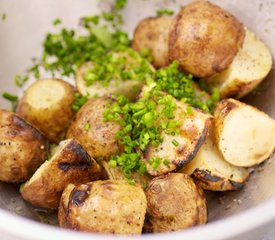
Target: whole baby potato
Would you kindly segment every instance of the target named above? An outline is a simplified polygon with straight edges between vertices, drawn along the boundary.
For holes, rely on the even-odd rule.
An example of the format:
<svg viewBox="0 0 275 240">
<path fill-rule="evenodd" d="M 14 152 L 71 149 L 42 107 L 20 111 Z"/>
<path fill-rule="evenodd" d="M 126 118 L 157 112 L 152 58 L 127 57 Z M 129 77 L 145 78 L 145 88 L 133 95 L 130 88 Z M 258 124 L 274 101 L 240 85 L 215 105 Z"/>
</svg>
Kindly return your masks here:
<svg viewBox="0 0 275 240">
<path fill-rule="evenodd" d="M 64 134 L 69 126 L 74 113 L 73 112 L 71 106 L 74 100 L 74 90 L 72 86 L 68 83 L 62 80 L 58 79 L 43 79 L 37 81 L 30 86 L 25 92 L 17 107 L 16 112 L 26 120 L 35 126 L 45 134 L 48 139 L 52 142 L 58 143 L 62 138 Z"/>
<path fill-rule="evenodd" d="M 169 57 L 170 61 L 177 60 L 183 70 L 198 77 L 208 77 L 212 76 L 228 67 L 233 60 L 238 51 L 242 46 L 244 39 L 245 33 L 243 25 L 232 15 L 228 12 L 217 6 L 207 1 L 195 1 L 182 8 L 173 21 L 170 29 L 169 42 Z"/>
<path fill-rule="evenodd" d="M 44 135 L 38 130 L 32 126 L 16 114 L 15 113 L 0 109 L 0 181 L 17 183 L 18 182 L 23 182 L 29 179 L 39 166 L 47 159 L 49 151 L 49 145 L 48 141 Z"/>
</svg>

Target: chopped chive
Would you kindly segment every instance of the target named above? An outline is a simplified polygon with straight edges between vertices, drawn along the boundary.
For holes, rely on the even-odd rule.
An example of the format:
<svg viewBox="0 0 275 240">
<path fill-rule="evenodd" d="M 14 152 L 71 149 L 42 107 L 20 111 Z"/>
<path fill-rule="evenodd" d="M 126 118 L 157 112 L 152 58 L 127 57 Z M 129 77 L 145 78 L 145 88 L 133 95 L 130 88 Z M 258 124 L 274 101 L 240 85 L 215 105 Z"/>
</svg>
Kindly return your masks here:
<svg viewBox="0 0 275 240">
<path fill-rule="evenodd" d="M 172 144 L 176 147 L 180 146 L 179 145 L 179 142 L 177 140 L 173 139 L 172 142 Z"/>
<path fill-rule="evenodd" d="M 87 132 L 90 128 L 91 127 L 89 122 L 87 122 L 86 124 L 85 122 L 84 128 Z"/>
<path fill-rule="evenodd" d="M 2 95 L 3 98 L 12 102 L 16 102 L 18 100 L 18 96 L 13 95 L 7 92 L 4 92 Z"/>
<path fill-rule="evenodd" d="M 157 11 L 157 16 L 166 16 L 164 15 L 168 16 L 172 16 L 174 13 L 174 11 L 173 10 L 165 9 L 160 9 L 158 10 Z"/>
<path fill-rule="evenodd" d="M 57 18 L 53 20 L 53 25 L 56 25 L 54 26 L 61 24 L 61 20 Z"/>
<path fill-rule="evenodd" d="M 117 162 L 114 160 L 110 160 L 109 163 L 110 167 L 114 168 L 117 167 Z"/>
</svg>

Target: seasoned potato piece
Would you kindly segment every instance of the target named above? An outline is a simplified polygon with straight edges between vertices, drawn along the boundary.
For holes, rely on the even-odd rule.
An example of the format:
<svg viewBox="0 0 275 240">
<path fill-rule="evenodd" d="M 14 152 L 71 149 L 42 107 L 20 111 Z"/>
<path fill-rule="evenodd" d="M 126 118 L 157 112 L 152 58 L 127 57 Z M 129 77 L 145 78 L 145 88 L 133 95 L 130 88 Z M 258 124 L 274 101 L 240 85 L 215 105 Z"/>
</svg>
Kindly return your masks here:
<svg viewBox="0 0 275 240">
<path fill-rule="evenodd" d="M 171 24 L 169 39 L 169 60 L 178 60 L 183 70 L 198 77 L 210 77 L 222 71 L 229 66 L 241 46 L 242 46 L 245 33 L 243 25 L 233 16 L 228 12 L 213 4 L 207 1 L 195 1 L 183 7 Z"/>
<path fill-rule="evenodd" d="M 36 206 L 44 208 L 57 209 L 58 207 L 62 192 L 66 186 L 70 183 L 76 184 L 104 178 L 100 167 L 77 142 L 73 139 L 69 139 L 62 142 L 61 143 L 57 151 L 50 160 L 46 161 L 35 173 L 28 182 L 27 181 L 21 190 L 22 198 Z"/>
<path fill-rule="evenodd" d="M 48 155 L 49 151 L 49 145 L 48 141 L 44 135 L 39 131 L 24 120 L 16 114 L 6 110 L 0 109 L 0 181 L 11 182 L 23 182 L 29 179 L 36 170 L 46 159 Z"/>
<path fill-rule="evenodd" d="M 87 102 L 82 107 L 77 114 L 75 121 L 71 125 L 67 133 L 67 138 L 74 138 L 84 147 L 91 157 L 96 158 L 108 158 L 113 155 L 120 153 L 123 149 L 117 141 L 116 134 L 121 128 L 119 124 L 113 121 L 104 122 L 104 112 L 107 107 L 110 107 L 110 105 L 114 100 L 113 98 L 105 96 L 106 97 L 100 97 L 96 99 L 91 99 Z"/>
<path fill-rule="evenodd" d="M 182 172 L 191 175 L 202 188 L 209 190 L 216 191 L 239 190 L 243 187 L 249 176 L 249 171 L 245 168 L 237 167 L 232 165 L 225 161 L 223 157 L 217 148 L 214 137 L 213 129 L 210 126 L 208 135 L 205 142 L 200 149 L 193 160 L 184 167 L 180 172 Z"/>
<path fill-rule="evenodd" d="M 101 164 L 105 171 L 109 179 L 114 180 L 125 180 L 125 177 L 120 167 L 111 167 L 109 163 L 106 161 L 102 161 Z M 138 183 L 141 187 L 145 188 L 149 185 L 148 184 L 152 178 L 150 175 L 146 174 L 141 176 L 141 175 L 136 172 L 133 172 L 132 174 L 132 178 L 137 185 Z"/>
<path fill-rule="evenodd" d="M 85 77 L 89 70 L 93 69 L 95 63 L 87 62 L 81 66 L 78 70 L 76 74 L 76 85 L 78 90 L 82 95 L 86 95 L 88 93 L 90 97 L 97 96 L 113 95 L 116 96 L 123 95 L 127 97 L 131 100 L 134 100 L 141 87 L 145 80 L 146 79 L 139 79 L 135 80 L 131 79 L 124 80 L 114 72 L 113 75 L 113 79 L 111 79 L 108 85 L 103 84 L 99 81 L 94 81 L 91 85 L 87 85 Z M 137 53 L 132 50 L 127 51 L 129 52 L 118 52 L 112 54 L 113 62 L 113 66 L 111 67 L 118 68 L 120 63 L 115 64 L 116 59 L 127 59 L 123 65 L 125 71 L 133 72 L 135 68 L 139 68 L 141 65 L 140 57 Z M 148 62 L 143 63 L 150 69 L 154 71 L 153 67 Z"/>
<path fill-rule="evenodd" d="M 254 89 L 267 75 L 271 69 L 272 65 L 272 56 L 270 51 L 264 43 L 252 32 L 246 29 L 246 34 L 243 46 L 238 53 L 229 67 L 221 73 L 207 80 L 209 84 L 218 88 L 220 92 L 220 96 L 223 98 L 229 97 L 240 98 L 244 96 Z"/>
<path fill-rule="evenodd" d="M 133 40 L 132 44 L 132 48 L 139 52 L 143 50 L 147 49 L 151 50 L 153 61 L 152 63 L 154 67 L 158 68 L 167 66 L 169 62 L 168 57 L 168 46 L 169 30 L 172 20 L 172 18 L 165 16 L 159 17 L 152 17 L 143 19 L 137 26 L 134 32 Z"/>
<path fill-rule="evenodd" d="M 249 167 L 261 163 L 273 153 L 275 145 L 275 121 L 265 113 L 251 106 L 245 104 L 233 99 L 224 99 L 217 104 L 214 114 L 214 129 L 217 145 L 225 160 L 236 166 Z"/>
<path fill-rule="evenodd" d="M 123 234 L 140 234 L 143 226 L 147 203 L 144 192 L 140 186 L 130 184 L 125 181 L 105 180 L 107 181 L 97 181 L 77 186 L 70 185 L 65 189 L 61 199 L 58 215 L 59 225 L 64 228 L 68 228 L 82 231 L 102 233 Z"/>
<path fill-rule="evenodd" d="M 143 154 L 143 159 L 147 167 L 148 173 L 154 176 L 161 175 L 172 171 L 181 169 L 185 165 L 194 158 L 195 155 L 205 140 L 210 122 L 211 116 L 208 114 L 198 109 L 194 108 L 189 105 L 173 99 L 177 106 L 177 108 L 174 113 L 175 117 L 174 119 L 181 122 L 180 131 L 179 135 L 170 135 L 163 132 L 163 142 L 157 147 L 155 147 L 150 143 Z M 151 165 L 150 160 L 152 159 L 160 159 L 160 164 L 156 169 Z"/>
<path fill-rule="evenodd" d="M 207 209 L 205 197 L 203 191 L 193 181 L 188 175 L 179 173 L 171 173 L 166 175 L 154 178 L 150 183 L 146 191 L 147 207 L 146 219 L 144 225 L 145 232 L 150 232 L 157 233 L 161 232 L 174 231 L 206 223 L 207 219 Z"/>
<path fill-rule="evenodd" d="M 71 106 L 74 100 L 74 90 L 72 86 L 66 82 L 62 80 L 58 79 L 43 79 L 37 81 L 30 86 L 25 92 L 22 98 L 19 102 L 17 107 L 16 112 L 17 113 L 44 133 L 48 139 L 52 142 L 58 143 L 62 138 L 70 124 L 73 116 L 73 112 Z"/>
</svg>

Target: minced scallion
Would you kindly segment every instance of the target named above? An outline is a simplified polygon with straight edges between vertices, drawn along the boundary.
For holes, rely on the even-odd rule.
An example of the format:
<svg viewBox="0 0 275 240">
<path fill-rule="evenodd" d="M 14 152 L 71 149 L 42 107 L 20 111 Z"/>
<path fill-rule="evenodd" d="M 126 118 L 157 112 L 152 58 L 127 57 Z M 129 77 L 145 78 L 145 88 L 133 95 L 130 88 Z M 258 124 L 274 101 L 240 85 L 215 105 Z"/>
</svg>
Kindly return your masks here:
<svg viewBox="0 0 275 240">
<path fill-rule="evenodd" d="M 74 97 L 74 101 L 72 105 L 72 109 L 75 113 L 76 112 L 87 102 L 89 98 L 89 94 L 83 95 L 82 95 L 79 93 L 75 93 Z"/>
</svg>

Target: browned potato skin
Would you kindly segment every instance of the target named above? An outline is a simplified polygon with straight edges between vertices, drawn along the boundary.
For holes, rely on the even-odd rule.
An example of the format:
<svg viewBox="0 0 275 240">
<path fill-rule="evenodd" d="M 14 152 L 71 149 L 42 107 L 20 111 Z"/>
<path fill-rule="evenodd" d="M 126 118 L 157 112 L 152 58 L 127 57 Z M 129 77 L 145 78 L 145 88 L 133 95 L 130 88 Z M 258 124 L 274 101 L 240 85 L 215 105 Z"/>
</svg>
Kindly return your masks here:
<svg viewBox="0 0 275 240">
<path fill-rule="evenodd" d="M 61 199 L 58 213 L 59 225 L 64 228 L 68 228 L 81 231 L 101 233 L 124 234 L 141 234 L 144 221 L 147 203 L 145 194 L 140 186 L 130 184 L 125 181 L 106 180 L 104 181 L 97 181 L 77 186 L 70 185 L 65 189 Z"/>
<path fill-rule="evenodd" d="M 154 67 L 158 68 L 167 66 L 169 64 L 168 55 L 168 46 L 169 30 L 172 20 L 172 18 L 165 16 L 160 17 L 152 17 L 144 19 L 139 23 L 134 32 L 133 40 L 132 44 L 132 48 L 139 52 L 145 49 L 151 50 L 153 59 L 152 63 Z"/>
<path fill-rule="evenodd" d="M 16 109 L 16 112 L 26 120 L 35 126 L 45 134 L 48 139 L 52 142 L 57 143 L 62 139 L 70 124 L 74 114 L 71 107 L 74 100 L 74 90 L 72 86 L 68 83 L 60 79 L 42 79 L 37 81 L 28 88 L 25 92 L 23 96 L 20 100 Z M 50 85 L 52 81 L 60 83 L 63 88 L 65 93 L 62 98 L 56 103 L 45 108 L 38 108 L 33 106 L 31 102 L 27 101 L 29 91 L 33 88 L 33 89 L 42 81 L 48 81 Z M 41 92 L 40 96 L 41 95 L 44 99 L 48 97 L 46 92 Z"/>
<path fill-rule="evenodd" d="M 69 183 L 76 184 L 105 178 L 100 167 L 95 160 L 91 159 L 87 152 L 73 139 L 69 139 L 67 143 L 47 162 L 46 161 L 47 166 L 43 165 L 41 167 L 43 169 L 38 176 L 34 176 L 30 181 L 25 184 L 21 192 L 23 199 L 38 207 L 53 209 L 58 209 L 60 199 L 64 189 Z"/>
<path fill-rule="evenodd" d="M 149 185 L 146 191 L 147 203 L 148 201 L 146 219 L 144 226 L 144 231 L 147 232 L 158 233 L 179 230 L 206 223 L 207 219 L 207 209 L 205 197 L 202 189 L 193 182 L 192 178 L 185 174 L 177 173 L 172 173 L 154 178 Z"/>
<path fill-rule="evenodd" d="M 228 12 L 213 4 L 207 1 L 195 1 L 183 7 L 173 21 L 170 29 L 169 42 L 169 57 L 170 61 L 177 60 L 184 71 L 192 74 L 198 77 L 208 77 L 212 76 L 228 67 L 242 45 L 244 39 L 245 33 L 243 25 L 232 15 Z"/>
<path fill-rule="evenodd" d="M 110 97 L 105 96 L 94 99 L 90 99 L 79 111 L 76 116 L 75 121 L 71 125 L 67 133 L 67 138 L 74 138 L 84 147 L 91 157 L 96 158 L 108 158 L 113 155 L 120 153 L 122 151 L 122 147 L 118 142 L 116 137 L 116 133 L 122 128 L 118 123 L 111 121 L 105 122 L 103 115 L 106 108 L 110 106 L 114 99 Z M 84 129 L 88 122 L 89 126 L 89 129 Z"/>
<path fill-rule="evenodd" d="M 49 149 L 49 144 L 47 139 L 40 131 L 33 127 L 28 123 L 16 114 L 8 111 L 0 109 L 0 177 L 0 181 L 9 182 L 23 182 L 29 179 L 35 171 L 46 159 L 48 155 Z"/>
</svg>

